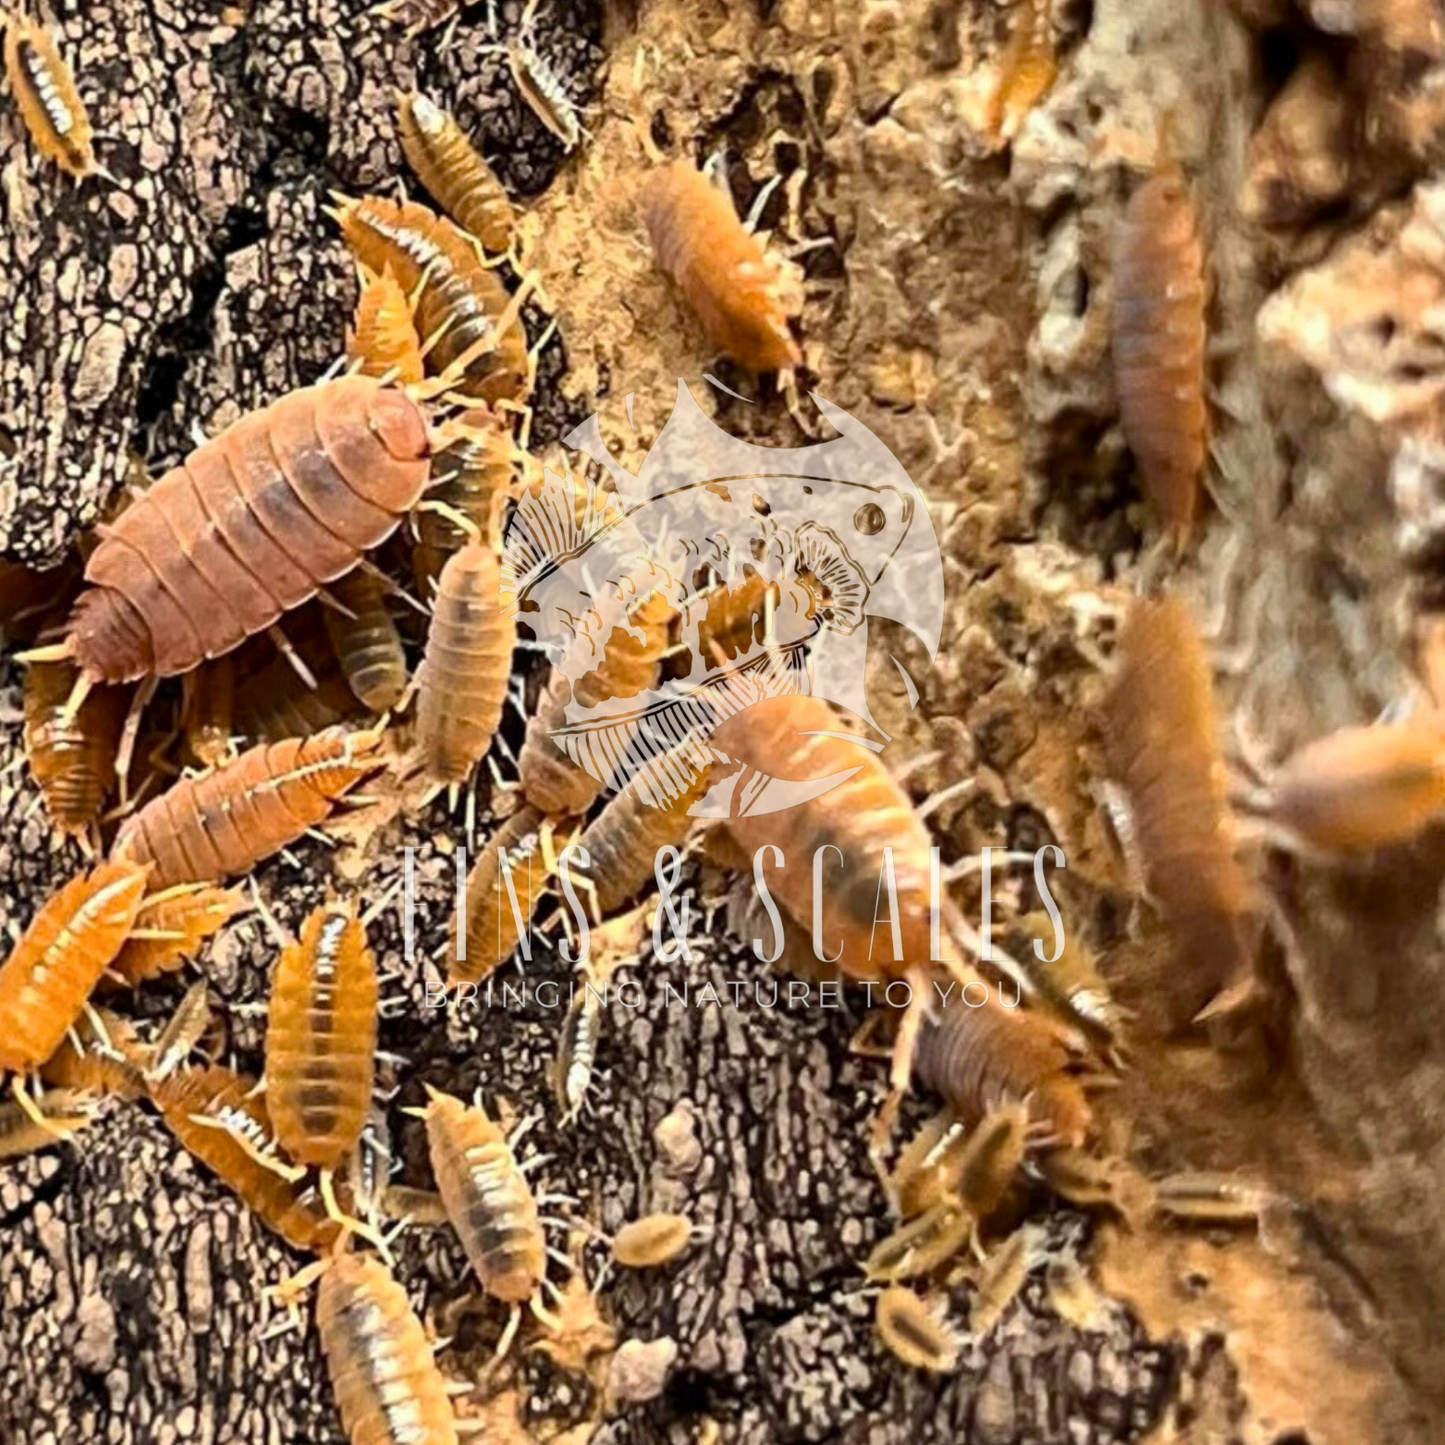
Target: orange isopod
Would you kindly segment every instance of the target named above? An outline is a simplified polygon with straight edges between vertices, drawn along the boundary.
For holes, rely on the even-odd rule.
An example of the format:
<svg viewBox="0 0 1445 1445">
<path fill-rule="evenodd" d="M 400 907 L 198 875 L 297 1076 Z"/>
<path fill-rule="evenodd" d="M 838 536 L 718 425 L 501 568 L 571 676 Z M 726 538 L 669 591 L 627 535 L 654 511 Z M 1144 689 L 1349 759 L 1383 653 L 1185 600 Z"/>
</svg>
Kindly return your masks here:
<svg viewBox="0 0 1445 1445">
<path fill-rule="evenodd" d="M 1016 0 L 1009 39 L 1000 60 L 997 86 L 989 102 L 986 125 L 989 132 L 1004 139 L 1013 139 L 1027 115 L 1051 88 L 1057 73 L 1057 65 L 1049 0 Z"/>
<path fill-rule="evenodd" d="M 797 366 L 802 356 L 788 326 L 789 311 L 782 298 L 780 269 L 767 258 L 755 237 L 747 233 L 728 196 L 688 161 L 678 161 L 653 171 L 642 190 L 642 213 L 661 268 L 671 276 L 702 323 L 711 344 L 756 373 Z"/>
<path fill-rule="evenodd" d="M 446 1383 L 435 1361 L 423 1327 L 410 1305 L 405 1291 L 380 1260 L 368 1255 L 343 1254 L 328 1263 L 317 1291 L 316 1322 L 343 1427 L 352 1445 L 457 1445 L 458 1435 Z"/>
<path fill-rule="evenodd" d="M 217 770 L 178 782 L 128 821 L 117 840 L 114 855 L 154 864 L 153 886 L 162 890 L 181 883 L 216 880 L 244 873 L 327 818 L 338 799 L 379 765 L 375 757 L 382 740 L 380 732 L 349 732 L 335 727 L 308 738 L 258 745 Z"/>
<path fill-rule="evenodd" d="M 16 15 L 5 16 L 4 60 L 7 80 L 27 129 L 40 153 L 75 178 L 84 178 L 97 170 L 93 149 L 93 132 L 89 116 L 79 97 L 70 67 L 62 56 L 51 32 L 45 27 Z"/>
<path fill-rule="evenodd" d="M 729 818 L 727 827 L 747 858 L 769 843 L 782 849 L 787 864 L 770 873 L 770 891 L 795 919 L 813 919 L 813 856 L 816 849 L 829 844 L 839 851 L 826 855 L 821 903 L 825 951 L 843 950 L 837 965 L 856 978 L 877 979 L 899 975 L 911 964 L 931 958 L 930 836 L 905 792 L 871 751 L 848 742 L 837 715 L 823 699 L 795 694 L 768 699 L 725 721 L 716 732 L 713 745 L 757 775 L 815 779 L 853 770 L 852 776 L 811 802 L 779 812 Z M 885 848 L 890 848 L 898 901 L 899 959 L 886 932 L 875 947 L 874 921 Z"/>
<path fill-rule="evenodd" d="M 147 869 L 133 860 L 107 861 L 67 882 L 41 908 L 0 968 L 0 1069 L 26 1073 L 51 1058 L 82 1011 L 102 973 L 118 953 L 135 920 L 146 887 Z"/>
<path fill-rule="evenodd" d="M 347 355 L 363 374 L 395 381 L 404 386 L 421 382 L 425 375 L 421 339 L 417 333 L 408 296 L 388 264 L 379 275 L 363 269 L 363 280 L 346 346 Z"/>
<path fill-rule="evenodd" d="M 465 959 L 451 958 L 449 982 L 475 983 L 494 971 L 519 946 L 522 928 L 529 926 L 548 878 L 541 852 L 540 831 L 547 824 L 540 811 L 531 805 L 522 807 L 502 824 L 478 855 L 466 883 L 464 927 Z M 517 904 L 515 913 L 501 870 L 503 856 L 509 869 Z"/>
<path fill-rule="evenodd" d="M 655 858 L 660 848 L 681 846 L 694 825 L 688 811 L 708 790 L 709 774 L 705 769 L 684 786 L 678 796 L 659 806 L 643 798 L 634 784 L 615 795 L 583 832 L 579 842 L 589 855 L 589 867 L 582 871 L 591 884 L 597 918 L 607 918 L 653 879 Z"/>
<path fill-rule="evenodd" d="M 398 118 L 401 143 L 407 161 L 430 193 L 462 228 L 478 239 L 490 251 L 500 253 L 510 249 L 515 223 L 513 206 L 496 175 L 468 139 L 453 117 L 425 96 L 416 92 L 399 97 Z"/>
<path fill-rule="evenodd" d="M 414 572 L 425 596 L 430 594 L 430 586 L 438 579 L 448 557 L 465 546 L 472 536 L 488 540 L 493 534 L 493 515 L 513 485 L 520 455 L 505 416 L 481 407 L 463 412 L 455 422 L 459 437 L 437 456 L 433 471 L 434 483 L 427 498 L 441 506 L 420 508 L 413 518 L 418 540 Z M 476 531 L 469 533 L 453 519 L 452 512 L 466 519 Z"/>
<path fill-rule="evenodd" d="M 48 811 L 57 828 L 65 834 L 84 835 L 99 818 L 104 800 L 114 783 L 116 759 L 127 708 L 125 691 L 107 686 L 90 691 L 77 711 L 66 708 L 79 671 L 68 663 L 35 662 L 27 670 L 23 689 L 24 743 L 30 767 L 44 797 Z"/>
<path fill-rule="evenodd" d="M 494 271 L 484 266 L 471 241 L 449 221 L 416 202 L 397 202 L 377 197 L 337 198 L 337 214 L 345 242 L 361 263 L 377 274 L 390 265 L 408 296 L 416 292 L 415 321 L 425 344 L 432 346 L 428 363 L 435 371 L 462 370 L 453 391 L 491 403 L 524 396 L 530 375 L 525 335 L 517 315 L 517 306 Z"/>
<path fill-rule="evenodd" d="M 1347 727 L 1304 746 L 1290 757 L 1273 780 L 1268 807 L 1268 817 L 1307 848 L 1326 853 L 1358 852 L 1410 840 L 1445 810 L 1445 730 L 1429 722 Z"/>
<path fill-rule="evenodd" d="M 1225 983 L 1233 983 L 1245 964 L 1239 923 L 1248 905 L 1248 886 L 1234 850 L 1211 675 L 1204 649 L 1188 608 L 1179 598 L 1136 599 L 1120 635 L 1118 670 L 1102 715 L 1109 776 L 1121 786 L 1129 804 L 1128 826 L 1145 885 L 1174 937 L 1178 965 L 1165 979 L 1172 1011 L 1180 1021 L 1191 1018 Z"/>
<path fill-rule="evenodd" d="M 406 690 L 408 675 L 400 634 L 386 606 L 381 580 L 366 568 L 358 568 L 332 584 L 331 594 L 352 616 L 328 606 L 324 611 L 325 626 L 348 682 L 355 696 L 373 712 L 386 712 L 396 706 Z"/>
<path fill-rule="evenodd" d="M 278 959 L 272 986 L 265 1047 L 265 1084 L 268 1109 L 279 1144 L 299 1163 L 327 1170 L 338 1169 L 356 1146 L 366 1121 L 374 1078 L 378 988 L 376 965 L 362 925 L 351 908 L 335 905 L 318 908 L 303 923 L 299 940 L 284 947 Z"/>
<path fill-rule="evenodd" d="M 506 701 L 515 636 L 514 616 L 499 605 L 499 563 L 487 544 L 474 541 L 451 556 L 443 567 L 433 609 L 421 674 L 417 718 L 418 749 L 426 775 L 438 782 L 452 783 L 464 780 L 490 747 Z"/>
<path fill-rule="evenodd" d="M 546 1245 L 535 1197 L 502 1132 L 480 1107 L 468 1107 L 457 1099 L 429 1088 L 429 1104 L 424 1112 L 433 1171 L 445 1208 L 474 1272 L 488 1293 L 511 1304 L 531 1300 L 546 1274 Z"/>
<path fill-rule="evenodd" d="M 133 935 L 127 939 L 109 969 L 133 986 L 177 969 L 246 904 L 242 892 L 196 883 L 184 883 L 145 897 L 135 920 Z"/>
<path fill-rule="evenodd" d="M 274 1137 L 263 1097 L 253 1095 L 255 1080 L 215 1065 L 204 1068 L 179 1070 L 152 1081 L 150 1097 L 181 1144 L 241 1198 L 262 1222 L 296 1248 L 322 1253 L 334 1244 L 343 1226 L 327 1216 L 311 1192 L 299 1190 L 293 1180 L 257 1158 L 274 1151 Z"/>
<path fill-rule="evenodd" d="M 654 687 L 662 657 L 667 650 L 675 609 L 661 592 L 653 591 L 631 610 L 627 625 L 614 627 L 599 664 L 572 684 L 562 670 L 555 670 L 535 714 L 530 718 L 518 764 L 524 796 L 550 816 L 585 812 L 603 788 L 599 778 L 610 775 L 613 760 L 598 730 L 582 727 L 570 738 L 565 710 L 570 702 L 583 712 L 612 697 L 634 697 Z M 579 766 L 554 738 L 555 733 L 580 754 L 585 748 L 598 775 Z"/>
<path fill-rule="evenodd" d="M 1076 1146 L 1083 1142 L 1092 1117 L 1080 1078 L 1068 1072 L 1070 1053 L 1054 1028 L 1036 1013 L 1019 1007 L 1005 1008 L 991 993 L 979 1007 L 955 1000 L 923 1023 L 915 1060 L 919 1082 L 942 1097 L 964 1121 L 981 1121 L 1010 1103 L 1025 1103 L 1030 1120 L 1054 1144 Z M 1006 1128 L 998 1134 L 1001 1142 L 1008 1138 Z M 1000 1112 L 998 1118 L 1006 1122 L 1010 1116 Z"/>
<path fill-rule="evenodd" d="M 1206 443 L 1205 366 L 1206 341 L 1204 256 L 1196 204 L 1179 163 L 1169 160 L 1135 191 L 1126 209 L 1115 259 L 1111 336 L 1116 387 L 1123 431 L 1142 475 L 1143 490 L 1165 534 L 1179 552 L 1188 544 L 1195 524 Z"/>
</svg>

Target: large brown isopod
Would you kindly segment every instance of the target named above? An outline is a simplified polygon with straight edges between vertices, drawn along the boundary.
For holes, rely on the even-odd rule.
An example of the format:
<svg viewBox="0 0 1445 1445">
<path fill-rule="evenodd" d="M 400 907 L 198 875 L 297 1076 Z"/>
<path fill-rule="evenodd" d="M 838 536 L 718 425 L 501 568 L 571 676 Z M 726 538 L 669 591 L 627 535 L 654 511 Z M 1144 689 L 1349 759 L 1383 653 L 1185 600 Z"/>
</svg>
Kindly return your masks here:
<svg viewBox="0 0 1445 1445">
<path fill-rule="evenodd" d="M 462 782 L 489 749 L 505 705 L 515 636 L 514 616 L 499 605 L 499 563 L 487 544 L 475 541 L 448 558 L 441 575 L 430 624 L 421 675 L 417 717 L 418 747 L 425 773 L 438 783 Z"/>
<path fill-rule="evenodd" d="M 1194 526 L 1206 444 L 1204 259 L 1196 207 L 1188 182 L 1177 162 L 1168 162 L 1134 192 L 1126 210 L 1115 259 L 1111 341 L 1121 422 L 1142 477 L 1144 492 L 1166 536 L 1178 551 L 1188 544 Z"/>
<path fill-rule="evenodd" d="M 27 1073 L 50 1058 L 82 1010 L 101 975 L 119 951 L 134 922 L 146 886 L 147 870 L 132 860 L 100 863 L 91 873 L 73 877 L 43 905 L 0 968 L 0 1069 Z"/>
<path fill-rule="evenodd" d="M 182 883 L 216 880 L 248 872 L 254 865 L 295 840 L 327 817 L 338 799 L 378 765 L 373 757 L 381 742 L 380 734 L 329 729 L 312 737 L 258 745 L 217 770 L 178 782 L 128 821 L 115 844 L 115 856 L 153 864 L 152 886 L 163 889 Z"/>
<path fill-rule="evenodd" d="M 347 376 L 297 390 L 226 428 L 156 482 L 110 526 L 86 566 L 87 582 L 72 614 L 65 648 L 92 683 L 182 673 L 233 648 L 354 566 L 362 553 L 379 544 L 420 497 L 431 475 L 427 421 L 419 405 L 399 389 L 365 376 Z"/>
<path fill-rule="evenodd" d="M 729 197 L 688 161 L 677 161 L 652 173 L 642 191 L 642 212 L 660 267 L 672 277 L 704 327 L 711 343 L 752 371 L 761 373 L 798 365 L 802 356 L 788 328 L 788 310 L 782 298 L 779 270 L 741 223 Z"/>
</svg>

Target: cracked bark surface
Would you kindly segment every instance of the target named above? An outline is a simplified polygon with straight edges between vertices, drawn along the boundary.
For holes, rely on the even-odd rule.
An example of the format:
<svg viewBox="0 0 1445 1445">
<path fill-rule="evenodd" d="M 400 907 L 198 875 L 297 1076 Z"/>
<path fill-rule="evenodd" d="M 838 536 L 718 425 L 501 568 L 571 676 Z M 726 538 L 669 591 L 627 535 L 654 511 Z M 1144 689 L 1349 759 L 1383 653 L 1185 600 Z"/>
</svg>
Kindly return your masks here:
<svg viewBox="0 0 1445 1445">
<path fill-rule="evenodd" d="M 1262 96 L 1256 45 L 1219 7 L 1112 0 L 1054 8 L 1064 59 L 1059 83 L 1005 156 L 979 139 L 976 121 L 1007 24 L 976 3 L 701 4 L 541 5 L 534 41 L 580 103 L 591 135 L 570 159 L 521 100 L 475 4 L 454 30 L 408 39 L 355 0 L 181 6 L 116 0 L 56 7 L 116 185 L 39 173 L 9 109 L 0 123 L 0 263 L 11 311 L 0 341 L 0 555 L 48 559 L 96 515 L 138 451 L 155 471 L 239 414 L 321 374 L 339 352 L 356 285 L 324 210 L 329 191 L 383 188 L 404 171 L 391 124 L 391 88 L 419 86 L 454 112 L 538 221 L 537 263 L 559 330 L 542 359 L 534 436 L 541 446 L 597 407 L 616 456 L 631 465 L 662 426 L 682 375 L 729 430 L 767 444 L 800 439 L 785 399 L 708 360 L 696 327 L 652 266 L 631 198 L 648 150 L 700 158 L 721 150 L 741 210 L 781 174 L 760 218 L 805 270 L 807 381 L 879 433 L 928 495 L 950 589 L 941 650 L 914 712 L 890 668 L 872 702 L 917 797 L 971 777 L 975 785 L 932 820 L 947 856 L 1058 840 L 1069 855 L 1068 905 L 1124 990 L 1165 956 L 1157 928 L 1134 938 L 1094 795 L 1099 765 L 1084 722 L 1112 636 L 1111 587 L 1136 581 L 1144 527 L 1115 416 L 1107 353 L 1110 234 L 1165 109 L 1211 209 L 1220 335 L 1237 350 L 1217 382 L 1232 419 L 1216 435 L 1220 511 L 1245 524 L 1244 562 L 1217 516 L 1182 583 L 1235 644 L 1256 624 L 1272 657 L 1270 746 L 1394 690 L 1398 649 L 1384 608 L 1393 556 L 1383 504 L 1344 508 L 1372 443 L 1323 429 L 1329 404 L 1296 381 L 1262 380 L 1251 329 L 1264 286 L 1229 212 Z M 1401 1385 L 1370 1337 L 1383 1326 L 1391 1360 L 1428 1385 L 1438 1346 L 1437 1036 L 1423 1026 L 1389 1080 L 1360 1093 L 1393 1048 L 1375 996 L 1329 997 L 1389 909 L 1415 920 L 1399 938 L 1423 989 L 1438 963 L 1430 857 L 1407 888 L 1365 902 L 1359 882 L 1304 870 L 1295 885 L 1310 924 L 1294 1039 L 1306 1086 L 1374 1178 L 1313 1197 L 1300 1238 L 1129 1236 L 1037 1196 L 1027 1201 L 1058 1257 L 1104 1261 L 1116 1300 L 1092 1330 L 1062 1320 L 1036 1275 L 1001 1325 L 943 1380 L 907 1371 L 876 1343 L 858 1262 L 889 1225 L 864 1146 L 883 1071 L 848 1050 L 863 1009 L 664 1007 L 660 986 L 774 982 L 744 949 L 696 923 L 693 961 L 642 959 L 646 1005 L 608 1014 L 590 1111 L 561 1128 L 545 1082 L 563 1013 L 538 1004 L 437 1018 L 388 911 L 371 939 L 405 1006 L 384 1022 L 388 1128 L 408 1185 L 428 1183 L 420 1124 L 401 1113 L 431 1084 L 542 1116 L 530 1145 L 551 1158 L 542 1175 L 608 1231 L 645 1210 L 684 1209 L 708 1232 L 674 1267 L 610 1278 L 603 1304 L 620 1340 L 673 1340 L 678 1354 L 658 1397 L 605 1412 L 596 1376 L 522 1351 L 492 1430 L 627 1445 L 722 1438 L 750 1442 L 1051 1442 L 1429 1439 L 1433 1408 Z M 340 1442 L 318 1346 L 310 1333 L 259 1338 L 274 1316 L 260 1290 L 300 1264 L 141 1109 L 110 1103 L 81 1144 L 0 1168 L 0 1440 Z M 1145 1123 L 1131 1149 L 1149 1168 L 1289 1166 L 1305 1153 L 1280 1146 L 1306 1105 L 1247 1080 L 1176 1088 L 1197 1061 L 1163 1051 L 1142 1066 L 1127 1104 Z M 423 946 L 445 939 L 456 829 L 443 804 L 382 828 L 360 855 L 307 842 L 257 871 L 267 903 L 291 929 L 333 888 L 378 897 L 399 880 L 403 846 L 415 847 Z M 18 665 L 0 654 L 0 917 L 19 924 L 79 859 L 52 843 L 19 757 Z M 472 1305 L 461 1251 L 447 1231 L 415 1226 L 398 1241 L 398 1273 L 450 1348 L 448 1372 L 479 1379 L 504 1317 Z M 257 1069 L 272 943 L 252 917 L 226 928 L 203 959 L 238 1064 Z M 132 1008 L 153 1027 L 183 991 L 177 979 L 141 990 Z M 1403 1194 L 1416 1242 L 1401 1250 L 1390 1212 Z M 1289 557 L 1287 586 L 1263 564 L 1274 548 Z M 971 1287 L 958 1286 L 949 1315 L 966 1324 Z M 568 976 L 539 955 L 529 984 Z M 705 367 L 753 403 L 703 387 Z M 521 6 L 502 3 L 501 33 L 515 35 Z M 1283 1185 L 1308 1195 L 1302 1163 Z"/>
</svg>

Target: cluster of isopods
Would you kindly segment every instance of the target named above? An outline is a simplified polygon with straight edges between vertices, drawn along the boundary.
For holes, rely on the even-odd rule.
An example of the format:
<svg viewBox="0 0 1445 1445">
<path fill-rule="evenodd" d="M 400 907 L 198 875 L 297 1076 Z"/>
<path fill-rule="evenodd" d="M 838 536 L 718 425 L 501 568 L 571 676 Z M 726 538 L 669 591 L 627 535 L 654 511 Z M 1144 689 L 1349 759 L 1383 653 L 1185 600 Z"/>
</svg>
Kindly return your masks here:
<svg viewBox="0 0 1445 1445">
<path fill-rule="evenodd" d="M 509 694 L 517 621 L 502 604 L 497 540 L 527 480 L 525 446 L 533 369 L 520 314 L 529 281 L 508 290 L 499 259 L 515 260 L 516 217 L 506 193 L 455 121 L 423 95 L 401 98 L 397 129 L 409 164 L 435 203 L 338 196 L 333 215 L 362 275 L 346 373 L 291 392 L 228 427 L 135 497 L 84 541 L 84 574 L 0 572 L 0 622 L 34 646 L 25 680 L 25 749 L 53 822 L 102 859 L 45 900 L 0 970 L 0 1066 L 15 1077 L 0 1123 L 0 1157 L 39 1147 L 82 1128 L 101 1094 L 150 1102 L 181 1142 L 292 1246 L 322 1255 L 316 1316 L 344 1425 L 353 1441 L 457 1438 L 449 1391 L 389 1259 L 377 1218 L 426 1207 L 369 1185 L 357 1163 L 372 1091 L 377 1039 L 378 973 L 356 905 L 334 901 L 313 913 L 276 959 L 261 1080 L 189 1062 L 212 1026 L 202 984 L 152 1043 L 94 995 L 179 969 L 244 903 L 230 882 L 329 819 L 361 783 L 392 772 L 462 786 L 491 753 Z M 625 792 L 599 806 L 600 786 L 551 741 L 569 701 L 642 693 L 657 678 L 678 631 L 671 605 L 646 591 L 593 670 L 572 684 L 559 668 L 528 721 L 509 811 L 476 860 L 450 983 L 473 983 L 509 956 L 548 901 L 557 832 L 578 833 L 591 858 L 590 903 L 614 958 L 638 954 L 636 912 L 660 845 L 694 842 L 711 866 L 737 875 L 728 914 L 741 937 L 755 932 L 751 859 L 766 845 L 782 850 L 771 893 L 783 912 L 843 942 L 830 977 L 910 982 L 915 1003 L 897 1022 L 892 1093 L 873 1142 L 896 1227 L 867 1257 L 880 1336 L 903 1361 L 932 1372 L 953 1369 L 960 1345 L 937 1303 L 984 1249 L 969 1324 L 985 1333 L 1043 1255 L 1036 1229 L 996 1230 L 1020 1181 L 1035 1180 L 1084 1207 L 1131 1209 L 1123 1165 L 1099 1152 L 1089 1089 L 1118 1066 L 1123 1018 L 1095 961 L 1077 944 L 1014 975 L 1024 1001 L 927 1012 L 934 984 L 1000 983 L 986 962 L 933 964 L 933 838 L 907 792 L 879 760 L 850 748 L 828 703 L 795 695 L 729 735 L 729 756 L 763 773 L 852 776 L 821 798 L 781 814 L 734 817 L 695 836 L 687 812 L 695 791 L 660 810 Z M 1235 812 L 1247 809 L 1296 845 L 1338 853 L 1408 837 L 1445 806 L 1440 731 L 1429 722 L 1349 731 L 1306 748 L 1274 778 L 1233 799 L 1222 767 L 1208 659 L 1185 605 L 1167 593 L 1130 606 L 1107 711 L 1109 764 L 1131 857 L 1178 953 L 1167 991 L 1182 1026 L 1237 1003 L 1249 972 L 1251 887 L 1235 848 Z M 1122 423 L 1165 538 L 1181 552 L 1194 532 L 1205 448 L 1203 243 L 1187 180 L 1171 161 L 1133 195 L 1115 271 L 1114 350 Z M 685 161 L 656 168 L 638 192 L 657 257 L 719 350 L 759 373 L 802 363 L 776 267 L 706 175 Z M 541 1202 L 502 1127 L 480 1108 L 433 1091 L 424 1115 L 437 1196 L 485 1292 L 551 1327 Z M 40 151 L 77 176 L 93 172 L 89 125 L 64 62 L 40 30 L 15 21 L 5 35 L 9 84 Z M 388 601 L 400 586 L 371 556 L 405 523 L 430 622 L 416 677 Z M 1186 1219 L 1251 1212 L 1262 1197 L 1237 1183 L 1192 1174 L 1146 1186 L 1147 1205 Z M 1053 73 L 1042 6 L 1024 7 L 996 124 L 1035 100 Z M 554 1083 L 567 1118 L 583 1105 L 599 1024 L 584 995 L 568 1022 Z M 548 123 L 574 145 L 581 131 L 556 80 L 526 42 L 515 45 L 513 71 Z M 652 1216 L 617 1237 L 622 1264 L 664 1262 L 692 1237 L 686 1217 Z M 706 635 L 733 645 L 765 609 L 757 578 L 723 587 Z M 889 1136 L 901 1094 L 915 1079 L 946 1104 L 889 1163 Z M 885 863 L 896 886 L 899 964 L 874 955 L 876 882 Z M 820 836 L 839 841 L 844 871 L 817 897 L 812 848 Z M 395 0 L 393 20 L 439 25 L 452 6 Z M 182 677 L 180 705 L 156 725 L 157 683 Z M 817 978 L 819 961 L 788 942 L 777 966 Z M 542 860 L 515 872 L 516 908 L 499 875 L 498 856 Z M 192 771 L 165 785 L 177 734 Z"/>
</svg>

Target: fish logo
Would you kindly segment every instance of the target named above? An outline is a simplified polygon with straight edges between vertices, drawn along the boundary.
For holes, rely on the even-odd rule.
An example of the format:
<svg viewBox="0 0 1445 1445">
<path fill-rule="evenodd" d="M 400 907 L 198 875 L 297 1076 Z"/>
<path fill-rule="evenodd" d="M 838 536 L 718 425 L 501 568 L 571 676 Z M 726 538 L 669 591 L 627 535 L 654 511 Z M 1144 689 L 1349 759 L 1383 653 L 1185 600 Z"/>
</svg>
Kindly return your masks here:
<svg viewBox="0 0 1445 1445">
<path fill-rule="evenodd" d="M 637 695 L 572 701 L 552 739 L 567 757 L 613 791 L 630 788 L 654 807 L 674 805 L 707 775 L 707 791 L 688 802 L 694 817 L 727 817 L 735 807 L 736 768 L 710 741 L 719 723 L 770 697 L 800 692 L 826 698 L 871 730 L 858 744 L 876 751 L 888 740 L 869 710 L 865 689 L 870 618 L 887 619 L 912 631 L 932 662 L 937 655 L 944 602 L 942 559 L 925 500 L 891 451 L 852 415 L 814 395 L 813 400 L 838 437 L 801 448 L 764 448 L 732 436 L 714 424 L 680 380 L 673 412 L 635 475 L 619 465 L 603 440 L 596 415 L 570 433 L 565 445 L 590 458 L 613 484 L 549 470 L 516 507 L 504 531 L 502 598 L 575 688 L 614 649 L 644 635 L 636 619 L 643 603 L 670 608 L 673 642 L 656 683 Z M 750 782 L 750 811 L 774 811 L 800 803 L 843 780 L 844 774 L 821 780 Z M 907 668 L 894 656 L 912 706 L 919 691 Z"/>
</svg>

